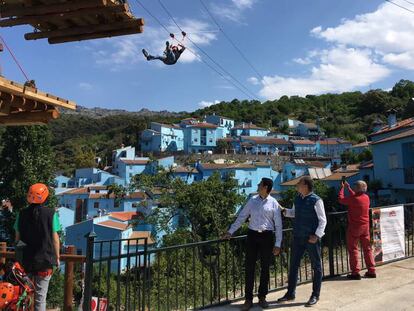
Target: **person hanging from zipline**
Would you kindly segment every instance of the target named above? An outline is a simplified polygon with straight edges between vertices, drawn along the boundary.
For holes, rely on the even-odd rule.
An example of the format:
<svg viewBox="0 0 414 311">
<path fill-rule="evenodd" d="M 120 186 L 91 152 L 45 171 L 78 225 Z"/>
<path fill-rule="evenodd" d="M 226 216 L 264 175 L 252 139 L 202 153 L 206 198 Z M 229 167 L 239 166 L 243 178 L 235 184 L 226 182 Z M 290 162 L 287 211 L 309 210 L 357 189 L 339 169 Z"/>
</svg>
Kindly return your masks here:
<svg viewBox="0 0 414 311">
<path fill-rule="evenodd" d="M 144 48 L 142 51 L 144 55 L 148 61 L 155 60 L 161 60 L 164 64 L 168 65 L 172 65 L 176 64 L 181 55 L 185 50 L 186 49 L 184 45 L 182 43 L 186 37 L 186 33 L 182 31 L 183 38 L 179 44 L 177 45 L 171 45 L 168 40 L 167 42 L 166 40 L 166 47 L 164 51 L 163 56 L 154 56 L 150 55 Z M 174 33 L 169 35 L 174 39 L 175 39 Z"/>
</svg>

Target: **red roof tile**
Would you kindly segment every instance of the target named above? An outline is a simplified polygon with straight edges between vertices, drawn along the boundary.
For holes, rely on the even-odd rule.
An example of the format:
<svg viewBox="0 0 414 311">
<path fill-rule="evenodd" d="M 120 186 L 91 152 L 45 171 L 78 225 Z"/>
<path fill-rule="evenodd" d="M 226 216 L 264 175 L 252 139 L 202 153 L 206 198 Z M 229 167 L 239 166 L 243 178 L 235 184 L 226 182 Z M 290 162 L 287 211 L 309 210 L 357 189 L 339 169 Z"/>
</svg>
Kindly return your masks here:
<svg viewBox="0 0 414 311">
<path fill-rule="evenodd" d="M 396 123 L 398 124 L 394 125 L 396 126 L 390 127 L 387 125 L 380 129 L 379 131 L 372 133 L 369 135 L 370 137 L 385 133 L 390 132 L 391 132 L 398 129 L 409 128 L 414 127 L 414 118 L 409 118 Z"/>
<path fill-rule="evenodd" d="M 290 142 L 287 141 L 283 139 L 271 137 L 250 136 L 249 136 L 242 136 L 241 138 L 245 141 L 253 142 L 257 144 L 263 144 L 282 145 L 290 145 Z"/>
<path fill-rule="evenodd" d="M 242 168 L 248 169 L 252 169 L 256 168 L 254 165 L 246 163 L 227 163 L 223 164 L 209 163 L 202 163 L 201 166 L 203 169 L 208 170 L 228 169 L 238 169 L 236 168 L 244 169 Z"/>
<path fill-rule="evenodd" d="M 215 129 L 219 126 L 209 123 L 198 123 L 196 124 L 188 126 L 191 128 L 206 128 Z"/>
<path fill-rule="evenodd" d="M 100 222 L 102 223 L 97 223 L 97 225 L 108 227 L 115 229 L 124 231 L 125 230 L 128 228 L 129 224 L 122 223 L 114 221 L 108 220 L 109 221 Z"/>
<path fill-rule="evenodd" d="M 315 142 L 308 140 L 291 140 L 292 145 L 293 144 L 300 145 L 305 145 L 309 144 L 310 145 L 314 145 L 315 143 Z"/>
<path fill-rule="evenodd" d="M 143 218 L 143 214 L 139 212 L 113 212 L 108 215 L 118 220 L 125 221 L 129 221 L 133 219 L 141 219 Z"/>
<path fill-rule="evenodd" d="M 147 243 L 150 244 L 154 244 L 154 241 L 151 236 L 151 232 L 147 231 L 133 231 L 129 237 L 129 239 L 136 239 L 129 242 L 129 245 L 144 245 L 145 243 L 145 238 L 147 238 Z"/>
<path fill-rule="evenodd" d="M 352 148 L 356 148 L 367 147 L 372 143 L 370 142 L 367 141 L 363 142 L 353 145 Z"/>
<path fill-rule="evenodd" d="M 406 138 L 412 136 L 414 136 L 414 128 L 405 131 L 401 133 L 399 133 L 390 137 L 385 138 L 375 142 L 372 142 L 373 145 L 378 144 L 395 140 Z"/>
</svg>

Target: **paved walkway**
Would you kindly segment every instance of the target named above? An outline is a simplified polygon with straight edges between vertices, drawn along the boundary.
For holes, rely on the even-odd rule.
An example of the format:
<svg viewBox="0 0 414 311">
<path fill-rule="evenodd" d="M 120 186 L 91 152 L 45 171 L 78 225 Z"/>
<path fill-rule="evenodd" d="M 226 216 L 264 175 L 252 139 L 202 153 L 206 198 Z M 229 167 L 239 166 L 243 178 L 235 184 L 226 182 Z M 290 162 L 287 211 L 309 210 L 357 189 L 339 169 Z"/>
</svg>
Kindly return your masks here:
<svg viewBox="0 0 414 311">
<path fill-rule="evenodd" d="M 382 266 L 377 268 L 377 279 L 363 279 L 360 281 L 353 281 L 347 280 L 344 276 L 323 282 L 322 288 L 321 299 L 317 305 L 312 308 L 315 310 L 321 310 L 384 311 L 414 311 L 414 258 L 404 260 Z M 297 287 L 297 296 L 295 302 L 281 305 L 276 304 L 276 300 L 284 294 L 284 291 L 279 291 L 268 295 L 268 300 L 271 304 L 269 310 L 281 309 L 285 308 L 290 311 L 300 310 L 304 310 L 304 304 L 310 296 L 312 284 L 306 284 Z M 243 301 L 230 305 L 208 309 L 216 311 L 238 310 Z M 260 307 L 256 306 L 250 310 L 255 311 L 262 310 Z"/>
</svg>

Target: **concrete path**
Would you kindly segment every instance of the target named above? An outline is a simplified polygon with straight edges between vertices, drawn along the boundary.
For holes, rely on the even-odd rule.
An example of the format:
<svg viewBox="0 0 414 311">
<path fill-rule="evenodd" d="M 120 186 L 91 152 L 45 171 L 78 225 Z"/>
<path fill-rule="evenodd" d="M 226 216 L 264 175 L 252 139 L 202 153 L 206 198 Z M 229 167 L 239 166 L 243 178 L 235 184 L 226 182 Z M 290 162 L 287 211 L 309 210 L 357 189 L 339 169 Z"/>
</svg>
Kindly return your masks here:
<svg viewBox="0 0 414 311">
<path fill-rule="evenodd" d="M 318 310 L 381 311 L 414 311 L 414 258 L 404 260 L 382 266 L 377 268 L 377 279 L 363 279 L 360 281 L 352 281 L 348 280 L 344 277 L 337 278 L 323 282 L 322 287 L 321 299 L 318 304 L 310 309 Z M 304 304 L 308 299 L 311 293 L 312 284 L 306 284 L 297 287 L 297 294 L 295 302 L 281 305 L 277 304 L 276 300 L 284 294 L 284 290 L 269 294 L 267 298 L 270 303 L 270 308 L 265 310 L 285 309 L 290 311 L 301 310 L 305 310 Z M 232 311 L 239 310 L 242 301 L 230 305 L 207 309 L 214 311 Z M 263 310 L 256 305 L 251 311 Z"/>
</svg>

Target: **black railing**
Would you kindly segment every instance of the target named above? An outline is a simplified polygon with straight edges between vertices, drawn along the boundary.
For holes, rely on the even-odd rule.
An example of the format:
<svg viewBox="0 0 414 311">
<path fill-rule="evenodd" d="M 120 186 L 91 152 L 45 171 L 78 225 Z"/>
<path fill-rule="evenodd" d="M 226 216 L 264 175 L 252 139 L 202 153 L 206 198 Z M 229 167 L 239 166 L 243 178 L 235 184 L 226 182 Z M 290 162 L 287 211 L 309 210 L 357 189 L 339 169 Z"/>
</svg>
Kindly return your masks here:
<svg viewBox="0 0 414 311">
<path fill-rule="evenodd" d="M 94 241 L 93 235 L 88 238 L 87 270 L 85 284 L 85 301 L 90 301 L 91 297 L 105 298 L 110 310 L 193 310 L 231 302 L 244 297 L 244 264 L 246 236 L 240 236 L 227 240 L 214 240 L 153 249 L 149 248 L 147 239 L 142 239 L 107 241 Z M 334 277 L 349 272 L 346 238 L 347 212 L 328 213 L 328 223 L 325 236 L 322 240 L 322 264 L 324 278 Z M 271 277 L 268 288 L 272 291 L 286 287 L 292 233 L 292 229 L 285 229 L 281 255 L 274 258 L 270 271 Z M 405 237 L 406 257 L 414 257 L 414 204 L 405 204 Z M 305 256 L 300 269 L 299 283 L 310 281 L 313 275 L 309 258 Z M 87 305 L 83 310 L 89 310 Z"/>
</svg>

